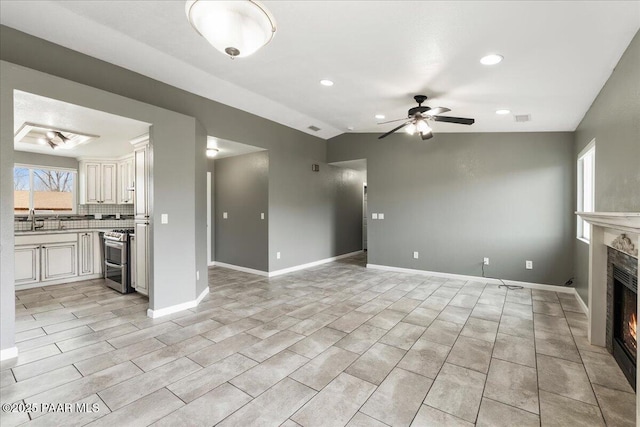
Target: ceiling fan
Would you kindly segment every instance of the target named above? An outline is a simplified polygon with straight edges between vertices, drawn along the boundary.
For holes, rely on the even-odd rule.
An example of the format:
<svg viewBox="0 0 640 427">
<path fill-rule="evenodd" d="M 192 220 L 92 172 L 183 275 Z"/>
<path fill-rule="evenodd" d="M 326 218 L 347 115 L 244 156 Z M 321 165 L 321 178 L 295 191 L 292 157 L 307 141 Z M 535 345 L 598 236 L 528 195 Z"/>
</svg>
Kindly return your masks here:
<svg viewBox="0 0 640 427">
<path fill-rule="evenodd" d="M 56 149 L 62 144 L 66 144 L 70 139 L 59 131 L 50 130 L 45 133 L 45 138 L 41 138 L 42 143 L 48 143 L 52 149 Z"/>
<path fill-rule="evenodd" d="M 426 101 L 427 96 L 423 95 L 417 95 L 413 97 L 419 105 L 408 110 L 408 118 L 387 121 L 379 124 L 385 124 L 404 120 L 406 122 L 377 138 L 381 139 L 405 127 L 406 127 L 406 132 L 412 135 L 417 132 L 423 140 L 429 139 L 433 137 L 432 130 L 427 121 L 430 120 L 468 125 L 472 125 L 475 121 L 475 119 L 444 116 L 438 115 L 452 110 L 442 107 L 431 108 L 427 106 L 422 106 L 422 103 Z"/>
</svg>

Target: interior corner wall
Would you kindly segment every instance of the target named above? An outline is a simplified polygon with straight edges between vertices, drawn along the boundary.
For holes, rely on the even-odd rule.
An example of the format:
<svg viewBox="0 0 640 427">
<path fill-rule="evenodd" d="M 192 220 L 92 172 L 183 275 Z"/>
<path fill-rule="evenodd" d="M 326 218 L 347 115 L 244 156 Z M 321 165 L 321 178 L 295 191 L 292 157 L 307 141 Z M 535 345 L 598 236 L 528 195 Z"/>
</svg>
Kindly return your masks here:
<svg viewBox="0 0 640 427">
<path fill-rule="evenodd" d="M 498 278 L 546 284 L 563 284 L 573 273 L 572 222 L 567 214 L 573 206 L 571 196 L 572 184 L 573 134 L 568 132 L 552 133 L 438 133 L 433 139 L 423 142 L 402 132 L 378 141 L 377 134 L 344 134 L 328 141 L 328 160 L 332 162 L 367 158 L 367 203 L 369 212 L 384 213 L 384 220 L 368 220 L 368 263 L 405 268 L 477 276 L 481 276 L 483 257 L 490 257 L 490 265 L 485 268 L 485 275 Z M 525 260 L 532 260 L 534 269 L 525 270 Z M 413 259 L 413 251 L 419 252 L 419 259 Z"/>
<path fill-rule="evenodd" d="M 579 153 L 595 138 L 596 144 L 595 169 L 595 212 L 640 212 L 640 31 L 633 39 L 576 130 L 573 160 L 575 165 Z M 575 287 L 582 298 L 588 305 L 588 279 L 589 245 L 574 238 L 575 250 Z M 577 207 L 576 198 L 573 198 L 573 212 Z M 577 186 L 576 174 L 574 172 L 573 187 Z M 576 219 L 574 214 L 574 235 Z"/>
<path fill-rule="evenodd" d="M 151 219 L 153 230 L 153 258 L 152 269 L 153 283 L 150 296 L 150 308 L 155 310 L 193 301 L 195 294 L 195 273 L 197 266 L 195 253 L 199 251 L 206 253 L 206 248 L 194 235 L 204 235 L 206 224 L 196 223 L 195 198 L 205 198 L 205 192 L 196 185 L 193 172 L 199 168 L 196 164 L 196 124 L 193 118 L 75 82 L 4 61 L 0 61 L 0 84 L 2 101 L 0 144 L 1 148 L 0 223 L 2 241 L 0 283 L 2 305 L 1 320 L 1 349 L 13 347 L 15 314 L 12 307 L 15 293 L 13 265 L 14 254 L 13 205 L 12 169 L 14 156 L 13 149 L 13 90 L 20 90 L 78 105 L 134 119 L 151 124 L 150 135 L 153 157 L 153 179 L 151 192 L 154 207 Z M 161 214 L 168 214 L 172 220 L 167 224 L 161 224 Z"/>
<path fill-rule="evenodd" d="M 268 224 L 269 190 L 269 156 L 267 150 L 254 153 L 224 158 L 215 160 L 214 190 L 215 198 L 214 206 L 215 218 L 215 261 L 266 272 L 268 271 L 268 246 L 269 235 Z M 227 212 L 227 219 L 222 215 Z M 261 213 L 266 217 L 261 220 Z"/>
<path fill-rule="evenodd" d="M 207 208 L 206 204 L 207 200 L 206 195 L 207 188 L 206 173 L 208 169 L 208 160 L 206 156 L 207 138 L 207 133 L 205 128 L 199 121 L 195 120 L 195 138 L 194 150 L 192 154 L 193 158 L 194 170 L 193 181 L 195 185 L 194 192 L 194 213 L 195 217 L 194 226 L 195 245 L 193 249 L 194 251 L 196 276 L 196 298 L 203 293 L 208 286 L 207 235 L 206 237 L 207 223 Z"/>
</svg>

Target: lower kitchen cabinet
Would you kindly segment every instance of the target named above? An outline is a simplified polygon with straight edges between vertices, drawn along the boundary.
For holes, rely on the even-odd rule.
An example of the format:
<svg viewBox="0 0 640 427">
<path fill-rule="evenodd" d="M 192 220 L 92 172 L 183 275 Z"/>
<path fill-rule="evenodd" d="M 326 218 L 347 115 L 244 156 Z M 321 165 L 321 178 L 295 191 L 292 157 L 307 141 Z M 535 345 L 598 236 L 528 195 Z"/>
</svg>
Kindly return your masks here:
<svg viewBox="0 0 640 427">
<path fill-rule="evenodd" d="M 15 285 L 20 289 L 83 280 L 100 277 L 102 260 L 98 232 L 91 231 L 82 233 L 72 232 L 68 233 L 16 236 L 14 270 L 15 268 Z"/>
<path fill-rule="evenodd" d="M 45 281 L 59 279 L 63 279 L 77 276 L 77 242 L 67 242 L 63 243 L 49 243 L 41 247 L 42 265 L 42 280 Z"/>
<path fill-rule="evenodd" d="M 148 273 L 149 268 L 148 263 L 148 251 L 149 229 L 149 224 L 135 222 L 135 246 L 133 250 L 135 258 L 135 287 L 136 291 L 145 295 L 149 294 L 148 283 L 149 280 Z"/>
<path fill-rule="evenodd" d="M 14 272 L 16 285 L 22 285 L 40 282 L 40 245 L 19 245 L 15 247 L 15 263 Z"/>
</svg>

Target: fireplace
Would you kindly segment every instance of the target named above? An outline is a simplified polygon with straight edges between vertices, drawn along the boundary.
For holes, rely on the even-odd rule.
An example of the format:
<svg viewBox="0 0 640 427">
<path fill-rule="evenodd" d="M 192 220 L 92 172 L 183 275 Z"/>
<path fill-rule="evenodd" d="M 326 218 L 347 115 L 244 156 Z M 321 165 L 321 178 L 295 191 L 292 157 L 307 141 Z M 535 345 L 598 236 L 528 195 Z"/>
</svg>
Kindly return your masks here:
<svg viewBox="0 0 640 427">
<path fill-rule="evenodd" d="M 613 281 L 613 335 L 612 339 L 613 355 L 627 378 L 630 384 L 635 390 L 636 386 L 636 371 L 637 349 L 636 329 L 637 297 L 637 277 L 628 271 L 613 265 L 612 271 Z"/>
</svg>

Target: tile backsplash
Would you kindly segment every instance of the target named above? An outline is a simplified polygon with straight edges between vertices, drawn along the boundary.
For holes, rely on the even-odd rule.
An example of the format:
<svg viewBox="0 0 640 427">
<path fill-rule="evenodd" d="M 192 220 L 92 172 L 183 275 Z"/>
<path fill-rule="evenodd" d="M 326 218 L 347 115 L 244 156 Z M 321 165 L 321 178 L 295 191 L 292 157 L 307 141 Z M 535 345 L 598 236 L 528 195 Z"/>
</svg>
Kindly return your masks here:
<svg viewBox="0 0 640 427">
<path fill-rule="evenodd" d="M 134 224 L 133 216 L 134 214 L 134 205 L 79 205 L 75 215 L 66 215 L 37 216 L 36 220 L 39 231 L 67 229 L 86 229 L 90 228 L 107 229 L 112 229 L 133 228 Z M 15 216 L 14 225 L 14 231 L 30 231 L 32 226 L 31 219 L 27 215 Z M 102 215 L 104 217 L 100 219 L 93 218 L 97 214 Z M 116 214 L 121 215 L 120 219 L 115 218 Z"/>
</svg>

